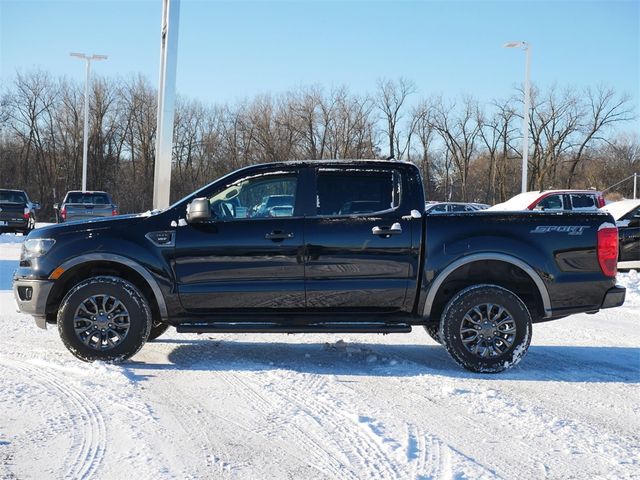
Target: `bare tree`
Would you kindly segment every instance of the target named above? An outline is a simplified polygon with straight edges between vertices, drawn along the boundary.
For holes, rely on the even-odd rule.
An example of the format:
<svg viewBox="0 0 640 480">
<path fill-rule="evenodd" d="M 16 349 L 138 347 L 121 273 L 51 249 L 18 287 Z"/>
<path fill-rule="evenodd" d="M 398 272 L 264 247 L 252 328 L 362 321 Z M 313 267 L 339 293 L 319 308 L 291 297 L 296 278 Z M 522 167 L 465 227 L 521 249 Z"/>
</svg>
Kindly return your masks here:
<svg viewBox="0 0 640 480">
<path fill-rule="evenodd" d="M 461 186 L 461 197 L 463 201 L 467 201 L 467 180 L 470 166 L 476 147 L 476 141 L 480 131 L 480 127 L 477 120 L 477 112 L 478 108 L 477 101 L 470 97 L 464 97 L 461 109 L 457 109 L 455 104 L 447 105 L 440 99 L 435 108 L 432 125 L 443 141 L 449 156 L 457 170 Z"/>
<path fill-rule="evenodd" d="M 594 142 L 603 140 L 602 134 L 605 129 L 617 123 L 632 120 L 634 116 L 630 105 L 630 97 L 626 95 L 618 96 L 612 88 L 608 88 L 601 85 L 595 91 L 590 88 L 586 88 L 586 98 L 588 103 L 586 107 L 587 113 L 583 113 L 578 120 L 578 128 L 582 137 L 578 142 L 578 147 L 569 161 L 569 174 L 566 180 L 567 189 L 572 187 L 576 170 L 583 158 L 585 150 Z"/>
<path fill-rule="evenodd" d="M 400 158 L 399 146 L 401 137 L 398 129 L 399 123 L 403 116 L 402 108 L 409 96 L 416 92 L 415 83 L 402 77 L 396 81 L 390 80 L 379 80 L 376 101 L 377 106 L 383 114 L 383 119 L 386 124 L 385 134 L 388 139 L 389 149 L 389 158 Z"/>
</svg>

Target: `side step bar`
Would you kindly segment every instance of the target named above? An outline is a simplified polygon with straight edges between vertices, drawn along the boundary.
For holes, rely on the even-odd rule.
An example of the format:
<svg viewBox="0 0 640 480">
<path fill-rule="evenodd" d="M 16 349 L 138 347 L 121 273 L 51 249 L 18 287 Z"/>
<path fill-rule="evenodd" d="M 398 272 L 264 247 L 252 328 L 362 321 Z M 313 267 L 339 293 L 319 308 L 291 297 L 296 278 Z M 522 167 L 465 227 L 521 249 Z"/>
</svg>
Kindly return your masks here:
<svg viewBox="0 0 640 480">
<path fill-rule="evenodd" d="M 329 323 L 302 325 L 288 325 L 269 323 L 219 323 L 185 323 L 176 326 L 177 332 L 184 333 L 300 333 L 404 333 L 411 332 L 412 328 L 411 325 L 402 323 Z"/>
</svg>

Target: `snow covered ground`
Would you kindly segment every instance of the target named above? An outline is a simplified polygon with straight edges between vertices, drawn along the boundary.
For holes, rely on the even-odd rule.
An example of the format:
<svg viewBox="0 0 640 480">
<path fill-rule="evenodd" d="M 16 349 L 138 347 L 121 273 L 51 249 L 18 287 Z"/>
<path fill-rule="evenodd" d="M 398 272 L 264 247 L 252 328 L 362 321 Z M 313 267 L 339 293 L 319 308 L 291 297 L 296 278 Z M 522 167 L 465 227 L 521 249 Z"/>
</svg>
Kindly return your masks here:
<svg viewBox="0 0 640 480">
<path fill-rule="evenodd" d="M 0 321 L 4 328 L 0 346 L 0 479 L 82 478 L 117 479 L 134 476 L 138 479 L 177 478 L 325 478 L 329 479 L 640 478 L 640 278 L 634 270 L 618 278 L 628 289 L 628 303 L 622 308 L 536 325 L 530 352 L 519 367 L 499 375 L 477 375 L 459 369 L 424 331 L 393 335 L 177 335 L 174 330 L 146 346 L 133 360 L 122 365 L 86 364 L 74 359 L 64 348 L 55 329 L 37 330 L 31 318 L 14 312 L 11 292 L 0 291 Z M 0 240 L 0 290 L 10 289 L 10 273 L 17 264 L 20 244 Z"/>
</svg>

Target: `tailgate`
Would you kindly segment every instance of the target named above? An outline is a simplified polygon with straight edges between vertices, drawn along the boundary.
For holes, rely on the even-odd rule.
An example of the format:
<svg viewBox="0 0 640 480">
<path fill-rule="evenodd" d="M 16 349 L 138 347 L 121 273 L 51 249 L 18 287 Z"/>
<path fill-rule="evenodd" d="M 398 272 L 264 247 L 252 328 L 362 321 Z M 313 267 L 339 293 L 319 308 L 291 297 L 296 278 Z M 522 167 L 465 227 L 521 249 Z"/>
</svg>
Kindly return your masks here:
<svg viewBox="0 0 640 480">
<path fill-rule="evenodd" d="M 66 204 L 67 220 L 74 220 L 89 219 L 99 217 L 111 217 L 113 209 L 112 205 L 77 204 L 76 204 Z"/>
<path fill-rule="evenodd" d="M 0 203 L 0 222 L 19 221 L 24 221 L 25 204 L 9 203 Z"/>
</svg>

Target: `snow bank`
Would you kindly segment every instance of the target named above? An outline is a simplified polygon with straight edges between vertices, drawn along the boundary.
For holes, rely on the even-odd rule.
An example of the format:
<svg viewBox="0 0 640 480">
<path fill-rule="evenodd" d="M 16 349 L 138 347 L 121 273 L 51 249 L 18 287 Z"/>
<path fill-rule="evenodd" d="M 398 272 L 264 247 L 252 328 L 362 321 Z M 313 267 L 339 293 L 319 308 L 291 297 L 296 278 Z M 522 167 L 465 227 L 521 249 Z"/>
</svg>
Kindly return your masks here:
<svg viewBox="0 0 640 480">
<path fill-rule="evenodd" d="M 626 274 L 618 274 L 617 279 L 619 284 L 625 287 L 627 289 L 624 307 L 640 307 L 640 276 L 636 270 L 632 270 Z"/>
</svg>

